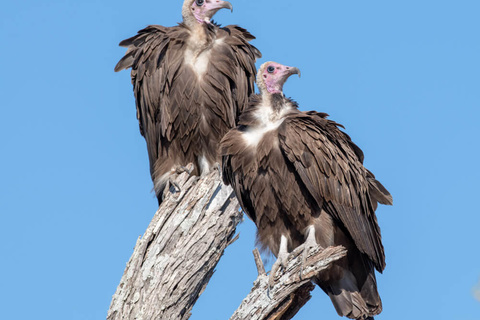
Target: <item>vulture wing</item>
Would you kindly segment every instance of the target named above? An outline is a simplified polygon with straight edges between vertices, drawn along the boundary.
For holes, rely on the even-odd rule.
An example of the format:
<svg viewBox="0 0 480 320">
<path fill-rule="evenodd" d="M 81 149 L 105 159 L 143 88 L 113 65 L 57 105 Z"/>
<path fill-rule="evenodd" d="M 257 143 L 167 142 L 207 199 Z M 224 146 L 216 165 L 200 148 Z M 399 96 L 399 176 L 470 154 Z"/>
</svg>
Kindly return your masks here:
<svg viewBox="0 0 480 320">
<path fill-rule="evenodd" d="M 255 210 L 253 206 L 253 202 L 250 196 L 252 194 L 250 189 L 246 190 L 244 188 L 250 188 L 252 185 L 251 177 L 257 175 L 251 173 L 255 173 L 255 168 L 247 165 L 255 162 L 253 160 L 254 154 L 246 150 L 245 145 L 237 140 L 241 137 L 241 133 L 237 127 L 227 133 L 222 140 L 221 144 L 222 164 L 222 174 L 223 182 L 227 185 L 231 185 L 240 204 L 243 210 L 249 217 L 252 221 L 256 222 L 256 217 Z M 247 174 L 241 174 L 241 168 L 248 170 Z M 232 162 L 232 155 L 236 159 Z"/>
<path fill-rule="evenodd" d="M 373 262 L 377 270 L 382 271 L 385 267 L 385 258 L 380 231 L 375 214 L 377 202 L 392 204 L 392 197 L 388 192 L 363 165 L 363 153 L 351 140 L 349 136 L 338 129 L 339 125 L 332 121 L 326 119 L 326 114 L 307 112 L 287 117 L 279 129 L 279 135 L 280 147 L 285 156 L 294 167 L 299 179 L 320 207 L 329 214 L 349 233 L 359 250 L 367 255 Z"/>
<path fill-rule="evenodd" d="M 187 29 L 181 26 L 173 27 L 165 27 L 157 25 L 153 25 L 139 31 L 134 37 L 121 41 L 120 46 L 128 47 L 126 54 L 115 67 L 115 71 L 132 68 L 131 76 L 135 95 L 137 115 L 141 134 L 145 137 L 150 161 L 150 170 L 153 175 L 153 167 L 163 144 L 159 141 L 163 138 L 163 143 L 167 143 L 173 139 L 172 132 L 173 119 L 178 115 L 179 107 L 176 114 L 172 114 L 172 108 L 168 108 L 178 97 L 168 95 L 172 89 L 173 78 L 177 76 L 183 61 L 184 44 L 189 35 Z M 192 79 L 183 78 L 183 88 L 193 88 Z M 184 93 L 185 98 L 191 98 L 191 94 Z M 184 92 L 176 92 L 179 94 Z"/>
<path fill-rule="evenodd" d="M 146 139 L 152 177 L 154 173 L 156 160 L 160 157 L 168 157 L 170 153 L 192 154 L 193 149 L 215 149 L 210 152 L 216 154 L 217 143 L 229 128 L 233 128 L 240 113 L 247 104 L 248 97 L 254 90 L 254 83 L 256 72 L 254 63 L 256 58 L 261 56 L 259 51 L 247 42 L 255 38 L 244 29 L 237 26 L 228 26 L 220 29 L 216 26 L 208 26 L 207 37 L 216 37 L 209 55 L 208 65 L 202 77 L 198 77 L 194 70 L 185 60 L 186 43 L 191 32 L 181 23 L 177 27 L 150 26 L 138 32 L 136 36 L 123 41 L 119 44 L 129 49 L 115 67 L 115 71 L 132 68 L 131 76 L 134 89 L 138 119 L 141 133 Z M 211 145 L 198 147 L 198 134 L 211 138 L 206 142 Z M 208 125 L 199 123 L 201 109 L 206 115 Z M 169 148 L 175 138 L 177 143 L 175 148 Z M 187 158 L 186 162 L 193 161 Z"/>
<path fill-rule="evenodd" d="M 218 38 L 223 39 L 225 45 L 218 46 L 218 52 L 214 52 L 213 54 L 217 53 L 212 61 L 213 68 L 225 77 L 229 79 L 229 85 L 236 109 L 236 123 L 239 116 L 248 105 L 249 96 L 254 93 L 254 86 L 256 75 L 256 70 L 255 63 L 256 59 L 261 58 L 261 52 L 248 42 L 256 38 L 247 31 L 247 30 L 235 25 L 229 25 L 219 30 Z M 218 88 L 224 91 L 225 88 Z"/>
</svg>

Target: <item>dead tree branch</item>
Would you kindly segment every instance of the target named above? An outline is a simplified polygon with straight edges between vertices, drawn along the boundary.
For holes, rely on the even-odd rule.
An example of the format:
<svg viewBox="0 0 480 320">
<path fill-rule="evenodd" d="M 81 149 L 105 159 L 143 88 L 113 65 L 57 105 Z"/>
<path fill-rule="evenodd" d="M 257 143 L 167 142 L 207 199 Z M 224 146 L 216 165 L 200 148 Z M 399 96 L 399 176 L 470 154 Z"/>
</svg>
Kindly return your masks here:
<svg viewBox="0 0 480 320">
<path fill-rule="evenodd" d="M 286 269 L 276 272 L 274 286 L 269 289 L 268 287 L 269 277 L 266 275 L 265 270 L 257 249 L 254 250 L 255 260 L 259 274 L 249 295 L 244 299 L 239 307 L 229 320 L 290 320 L 311 297 L 310 292 L 315 288 L 311 281 L 314 276 L 323 271 L 328 269 L 331 263 L 345 256 L 347 250 L 341 246 L 329 247 L 323 250 L 318 247 L 311 250 L 308 255 L 302 270 L 301 261 L 302 248 L 295 249 L 289 256 Z"/>
<path fill-rule="evenodd" d="M 226 247 L 235 240 L 233 238 L 237 225 L 242 218 L 238 203 L 234 196 L 231 188 L 222 184 L 218 171 L 214 169 L 212 173 L 203 178 L 191 177 L 186 173 L 180 174 L 175 181 L 182 190 L 176 194 L 168 193 L 152 220 L 145 233 L 137 242 L 119 285 L 112 299 L 107 320 L 132 319 L 188 319 L 193 306 L 205 288 Z"/>
<path fill-rule="evenodd" d="M 164 319 L 189 319 L 191 310 L 208 283 L 226 247 L 237 239 L 234 236 L 236 227 L 243 217 L 231 188 L 223 185 L 218 171 L 214 170 L 211 174 L 201 178 L 191 176 L 187 173 L 180 174 L 175 180 L 181 191 L 175 194 L 167 193 L 166 198 L 154 216 L 143 237 L 139 238 L 112 300 L 106 320 L 133 319 L 137 320 Z M 310 298 L 310 292 L 314 287 L 310 280 L 318 273 L 328 268 L 330 263 L 339 259 L 347 253 L 343 247 L 330 247 L 324 250 L 317 248 L 311 250 L 307 258 L 300 279 L 301 259 L 297 259 L 301 252 L 298 248 L 290 254 L 286 269 L 277 273 L 273 287 L 268 290 L 268 279 L 258 251 L 254 252 L 259 275 L 251 291 L 231 318 L 231 320 L 240 320 L 291 319 Z"/>
</svg>

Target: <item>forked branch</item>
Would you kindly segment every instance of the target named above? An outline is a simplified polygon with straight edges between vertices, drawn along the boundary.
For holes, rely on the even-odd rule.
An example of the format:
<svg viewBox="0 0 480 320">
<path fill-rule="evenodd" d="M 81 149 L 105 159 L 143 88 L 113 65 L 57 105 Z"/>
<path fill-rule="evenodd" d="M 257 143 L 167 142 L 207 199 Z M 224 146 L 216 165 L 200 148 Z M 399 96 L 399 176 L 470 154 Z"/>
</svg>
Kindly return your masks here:
<svg viewBox="0 0 480 320">
<path fill-rule="evenodd" d="M 274 287 L 268 288 L 269 278 L 266 273 L 257 249 L 254 250 L 255 260 L 259 274 L 249 295 L 244 299 L 239 307 L 229 320 L 287 320 L 292 318 L 311 297 L 310 292 L 314 289 L 314 285 L 311 281 L 314 276 L 328 269 L 334 261 L 338 260 L 346 255 L 346 249 L 340 245 L 336 247 L 329 247 L 323 250 L 319 247 L 311 249 L 302 268 L 302 248 L 295 249 L 288 257 L 287 267 L 283 270 L 278 271 L 274 278 Z"/>
<path fill-rule="evenodd" d="M 142 237 L 138 239 L 136 245 L 112 300 L 107 318 L 108 320 L 143 319 L 188 319 L 194 304 L 207 285 L 226 247 L 234 241 L 235 228 L 243 217 L 231 188 L 222 184 L 218 169 L 202 178 L 190 176 L 185 172 L 176 177 L 175 182 L 181 191 L 173 195 L 168 193 Z M 268 278 L 257 250 L 255 259 L 259 275 L 250 294 L 246 297 L 231 319 L 235 320 L 278 319 L 291 319 L 310 298 L 310 292 L 314 287 L 310 280 L 317 273 L 328 268 L 330 263 L 344 256 L 346 250 L 341 247 L 330 247 L 322 251 L 317 248 L 310 250 L 300 279 L 301 261 L 298 257 L 302 250 L 294 250 L 289 257 L 286 270 L 277 273 L 273 287 L 268 290 Z"/>
</svg>

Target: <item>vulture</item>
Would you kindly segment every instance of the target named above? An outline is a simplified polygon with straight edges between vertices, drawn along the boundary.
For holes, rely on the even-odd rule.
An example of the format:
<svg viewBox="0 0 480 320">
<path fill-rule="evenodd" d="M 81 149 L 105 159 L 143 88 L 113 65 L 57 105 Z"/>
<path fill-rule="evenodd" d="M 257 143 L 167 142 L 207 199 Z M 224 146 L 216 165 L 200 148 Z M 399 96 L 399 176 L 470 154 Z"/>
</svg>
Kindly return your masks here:
<svg viewBox="0 0 480 320">
<path fill-rule="evenodd" d="M 333 264 L 331 269 L 316 276 L 314 280 L 328 295 L 339 315 L 355 319 L 371 319 L 382 311 L 382 304 L 377 289 L 375 269 L 382 273 L 385 267 L 385 258 L 380 231 L 375 214 L 377 203 L 392 205 L 392 196 L 370 171 L 363 166 L 363 153 L 339 127 L 344 127 L 327 118 L 327 114 L 313 111 L 299 112 L 297 103 L 285 97 L 282 91 L 285 82 L 291 74 L 300 74 L 299 69 L 268 61 L 260 67 L 257 76 L 257 85 L 261 94 L 251 96 L 248 108 L 241 115 L 238 126 L 227 133 L 221 141 L 222 170 L 224 182 L 232 186 L 242 208 L 257 226 L 257 240 L 263 249 L 269 249 L 277 258 L 273 268 L 284 266 L 288 253 L 297 247 L 304 246 L 303 258 L 308 249 L 318 245 L 322 247 L 341 245 L 347 249 L 347 256 Z"/>
<path fill-rule="evenodd" d="M 150 171 L 159 205 L 162 200 L 163 191 L 169 182 L 172 174 L 183 171 L 188 163 L 194 163 L 193 175 L 202 175 L 207 173 L 220 162 L 218 147 L 220 140 L 229 129 L 235 127 L 239 114 L 248 104 L 248 97 L 253 93 L 256 72 L 255 61 L 262 55 L 249 41 L 255 38 L 247 30 L 235 25 L 221 27 L 210 20 L 214 14 L 222 8 L 232 9 L 232 5 L 227 1 L 217 0 L 185 0 L 182 9 L 183 21 L 176 26 L 170 27 L 151 25 L 139 31 L 137 35 L 120 42 L 120 46 L 128 48 L 124 56 L 115 67 L 115 71 L 131 68 L 131 77 L 136 103 L 137 116 L 141 133 L 146 141 L 149 157 Z"/>
</svg>

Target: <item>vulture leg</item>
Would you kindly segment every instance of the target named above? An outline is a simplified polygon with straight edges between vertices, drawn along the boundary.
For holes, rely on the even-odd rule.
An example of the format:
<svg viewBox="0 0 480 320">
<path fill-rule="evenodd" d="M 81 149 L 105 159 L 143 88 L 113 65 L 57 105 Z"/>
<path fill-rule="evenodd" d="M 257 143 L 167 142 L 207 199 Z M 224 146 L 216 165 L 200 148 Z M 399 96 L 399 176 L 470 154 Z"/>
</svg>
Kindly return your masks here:
<svg viewBox="0 0 480 320">
<path fill-rule="evenodd" d="M 287 258 L 289 254 L 288 252 L 287 243 L 287 239 L 283 234 L 281 237 L 279 253 L 278 254 L 277 259 L 273 265 L 271 271 L 270 270 L 269 283 L 269 287 L 273 287 L 275 275 L 280 268 L 285 268 L 286 266 Z"/>
<path fill-rule="evenodd" d="M 306 241 L 299 247 L 303 247 L 302 260 L 300 271 L 300 279 L 302 279 L 302 274 L 308 253 L 310 249 L 315 247 L 318 246 L 315 236 L 315 227 L 312 225 L 310 225 L 307 230 L 307 236 Z"/>
</svg>

